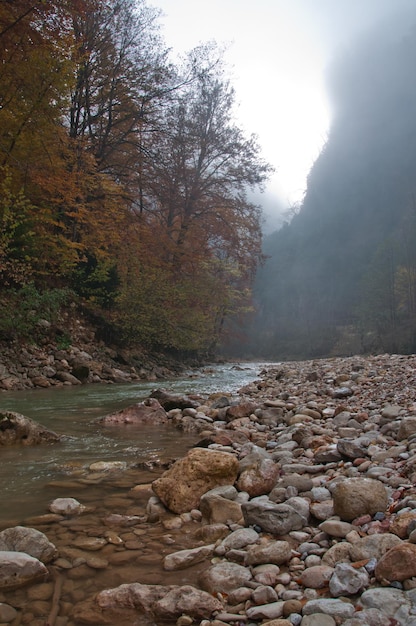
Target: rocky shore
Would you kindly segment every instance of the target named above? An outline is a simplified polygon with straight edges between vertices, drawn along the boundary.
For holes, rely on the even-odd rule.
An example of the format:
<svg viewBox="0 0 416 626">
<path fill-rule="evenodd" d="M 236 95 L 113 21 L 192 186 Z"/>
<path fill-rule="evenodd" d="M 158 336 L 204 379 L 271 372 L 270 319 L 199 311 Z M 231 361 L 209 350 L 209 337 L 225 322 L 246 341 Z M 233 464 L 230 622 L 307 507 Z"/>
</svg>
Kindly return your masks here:
<svg viewBox="0 0 416 626">
<path fill-rule="evenodd" d="M 79 385 L 87 383 L 123 383 L 141 380 L 155 381 L 171 378 L 190 365 L 162 355 L 151 355 L 126 349 L 112 348 L 95 340 L 93 331 L 80 325 L 78 329 L 77 340 L 73 345 L 63 347 L 53 342 L 45 341 L 43 345 L 26 343 L 22 345 L 16 344 L 0 345 L 0 391 L 15 391 L 27 389 Z"/>
<path fill-rule="evenodd" d="M 195 434 L 196 445 L 183 457 L 163 468 L 153 461 L 147 469 L 104 462 L 73 470 L 63 488 L 65 496 L 45 505 L 45 514 L 5 528 L 0 534 L 0 624 L 43 626 L 113 625 L 146 626 L 228 626 L 416 626 L 416 356 L 384 355 L 285 363 L 269 368 L 234 398 L 224 395 L 180 398 L 160 392 L 146 402 L 104 418 L 102 428 L 122 428 L 154 419 L 159 429 L 173 427 Z M 89 495 L 89 489 L 101 489 L 101 499 Z"/>
</svg>

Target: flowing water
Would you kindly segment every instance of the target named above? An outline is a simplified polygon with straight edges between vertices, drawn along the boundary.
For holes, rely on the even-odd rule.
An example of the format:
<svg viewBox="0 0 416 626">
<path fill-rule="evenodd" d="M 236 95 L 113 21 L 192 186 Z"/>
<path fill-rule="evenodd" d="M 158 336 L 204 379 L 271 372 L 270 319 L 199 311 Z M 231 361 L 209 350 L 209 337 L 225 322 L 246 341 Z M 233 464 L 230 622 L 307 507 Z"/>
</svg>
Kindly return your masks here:
<svg viewBox="0 0 416 626">
<path fill-rule="evenodd" d="M 12 626 L 29 626 L 78 626 L 103 624 L 103 620 L 94 613 L 97 609 L 93 599 L 97 592 L 131 582 L 160 585 L 197 584 L 199 573 L 209 565 L 209 560 L 180 571 L 164 571 L 163 560 L 166 554 L 196 546 L 195 536 L 201 523 L 189 519 L 176 526 L 177 517 L 171 514 L 172 526 L 165 519 L 158 523 L 148 519 L 147 510 L 152 481 L 163 473 L 163 468 L 157 462 L 153 467 L 152 460 L 158 459 L 162 461 L 181 457 L 196 443 L 198 435 L 184 434 L 172 426 L 142 427 L 125 426 L 104 428 L 97 422 L 101 416 L 143 400 L 158 386 L 180 394 L 198 394 L 204 397 L 217 392 L 236 393 L 240 388 L 256 379 L 266 363 L 245 363 L 238 365 L 218 365 L 168 381 L 130 383 L 122 385 L 90 385 L 4 393 L 0 395 L 0 410 L 12 410 L 23 414 L 64 436 L 62 442 L 40 446 L 0 448 L 0 478 L 1 490 L 0 529 L 22 524 L 41 530 L 56 547 L 60 557 L 52 569 L 57 572 L 61 587 L 57 595 L 57 584 L 51 580 L 20 589 L 0 593 L 0 601 L 10 605 L 18 611 Z M 73 497 L 88 508 L 82 515 L 68 516 L 57 521 L 45 518 L 50 502 L 57 497 Z M 158 626 L 148 614 L 126 610 L 115 619 L 118 626 Z M 91 471 L 88 466 L 97 461 L 125 461 L 125 469 L 117 471 Z M 97 551 L 85 544 L 104 540 L 104 545 Z M 176 626 L 174 620 L 164 622 L 165 626 Z M 94 615 L 85 618 L 91 606 Z"/>
<path fill-rule="evenodd" d="M 50 499 L 63 495 L 54 485 L 56 481 L 69 475 L 77 468 L 81 468 L 97 461 L 125 461 L 127 465 L 136 464 L 155 458 L 163 460 L 181 457 L 195 442 L 196 435 L 186 435 L 173 428 L 123 426 L 119 428 L 104 428 L 98 422 L 99 417 L 143 400 L 158 386 L 181 394 L 196 393 L 205 397 L 214 392 L 235 392 L 249 382 L 256 379 L 264 364 L 257 363 L 219 365 L 190 372 L 179 378 L 156 382 L 142 382 L 122 384 L 106 384 L 0 393 L 0 409 L 15 411 L 27 416 L 59 434 L 66 435 L 61 443 L 27 447 L 4 448 L 0 450 L 0 477 L 1 491 L 0 524 L 4 525 L 4 520 L 23 518 L 44 512 Z"/>
</svg>

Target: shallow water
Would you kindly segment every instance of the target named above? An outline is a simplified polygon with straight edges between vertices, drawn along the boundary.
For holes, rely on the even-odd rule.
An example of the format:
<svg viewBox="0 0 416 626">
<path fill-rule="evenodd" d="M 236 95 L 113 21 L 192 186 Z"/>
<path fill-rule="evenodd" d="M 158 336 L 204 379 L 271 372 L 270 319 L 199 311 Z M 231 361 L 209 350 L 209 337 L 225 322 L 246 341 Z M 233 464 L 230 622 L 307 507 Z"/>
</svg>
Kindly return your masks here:
<svg viewBox="0 0 416 626">
<path fill-rule="evenodd" d="M 65 480 L 97 461 L 124 461 L 129 466 L 137 466 L 146 461 L 154 459 L 166 460 L 182 456 L 196 441 L 196 435 L 186 435 L 171 427 L 142 427 L 124 426 L 120 428 L 105 428 L 98 424 L 99 417 L 138 402 L 149 396 L 153 389 L 162 387 L 183 394 L 200 394 L 204 397 L 217 392 L 236 393 L 239 388 L 256 379 L 264 364 L 260 362 L 218 365 L 190 372 L 179 378 L 155 382 L 142 382 L 123 384 L 102 384 L 0 393 L 0 409 L 16 411 L 65 436 L 61 443 L 27 447 L 0 448 L 0 477 L 1 491 L 0 524 L 4 527 L 6 520 L 19 520 L 46 512 L 49 501 L 55 497 L 74 494 L 62 494 L 62 488 L 53 486 L 57 482 Z"/>
</svg>

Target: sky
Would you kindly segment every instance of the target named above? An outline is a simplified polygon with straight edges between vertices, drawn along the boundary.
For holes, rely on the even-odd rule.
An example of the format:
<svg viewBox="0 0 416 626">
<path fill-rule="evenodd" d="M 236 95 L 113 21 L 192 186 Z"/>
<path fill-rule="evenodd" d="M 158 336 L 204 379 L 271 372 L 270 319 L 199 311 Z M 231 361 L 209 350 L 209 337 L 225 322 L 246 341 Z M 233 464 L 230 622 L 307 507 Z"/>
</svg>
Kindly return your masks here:
<svg viewBox="0 0 416 626">
<path fill-rule="evenodd" d="M 232 81 L 236 91 L 237 111 L 237 123 L 249 134 L 257 134 L 262 156 L 276 169 L 259 201 L 271 221 L 281 219 L 282 213 L 302 200 L 306 187 L 307 175 L 325 142 L 330 128 L 331 110 L 326 87 L 326 73 L 331 62 L 353 43 L 358 35 L 416 0 L 149 0 L 149 4 L 162 10 L 161 27 L 166 44 L 174 53 L 183 54 L 201 43 L 213 40 L 227 45 L 225 60 L 232 73 Z"/>
</svg>

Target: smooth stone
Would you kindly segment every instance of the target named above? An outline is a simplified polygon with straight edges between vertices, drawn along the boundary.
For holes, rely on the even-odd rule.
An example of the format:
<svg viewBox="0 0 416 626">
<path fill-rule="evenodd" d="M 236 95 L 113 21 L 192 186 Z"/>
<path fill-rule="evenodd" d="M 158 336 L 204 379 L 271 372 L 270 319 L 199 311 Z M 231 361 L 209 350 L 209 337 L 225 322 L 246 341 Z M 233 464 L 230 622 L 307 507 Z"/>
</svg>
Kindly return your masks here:
<svg viewBox="0 0 416 626">
<path fill-rule="evenodd" d="M 203 561 L 212 557 L 214 553 L 215 544 L 206 545 L 190 549 L 186 549 L 167 555 L 164 559 L 163 566 L 166 571 L 173 571 L 187 568 L 195 564 Z"/>
<path fill-rule="evenodd" d="M 319 524 L 319 529 L 323 531 L 327 534 L 333 537 L 338 537 L 342 538 L 346 537 L 349 532 L 354 528 L 350 523 L 337 520 L 329 519 Z"/>
<path fill-rule="evenodd" d="M 321 613 L 345 619 L 352 617 L 355 611 L 354 605 L 337 599 L 326 599 L 314 599 L 307 601 L 303 608 L 303 614 L 308 615 L 317 613 Z"/>
</svg>

